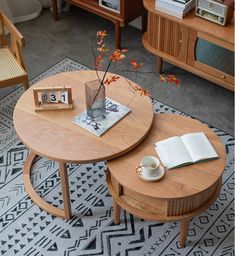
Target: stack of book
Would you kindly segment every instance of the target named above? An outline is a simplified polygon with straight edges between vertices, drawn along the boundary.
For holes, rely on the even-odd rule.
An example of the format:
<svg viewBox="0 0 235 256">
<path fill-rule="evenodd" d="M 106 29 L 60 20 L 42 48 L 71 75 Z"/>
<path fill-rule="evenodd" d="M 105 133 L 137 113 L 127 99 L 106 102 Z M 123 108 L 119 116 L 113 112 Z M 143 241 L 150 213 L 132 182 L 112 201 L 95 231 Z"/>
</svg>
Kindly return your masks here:
<svg viewBox="0 0 235 256">
<path fill-rule="evenodd" d="M 158 10 L 182 19 L 183 17 L 184 16 L 195 7 L 195 0 L 156 0 L 155 2 L 155 6 L 156 10 Z"/>
</svg>

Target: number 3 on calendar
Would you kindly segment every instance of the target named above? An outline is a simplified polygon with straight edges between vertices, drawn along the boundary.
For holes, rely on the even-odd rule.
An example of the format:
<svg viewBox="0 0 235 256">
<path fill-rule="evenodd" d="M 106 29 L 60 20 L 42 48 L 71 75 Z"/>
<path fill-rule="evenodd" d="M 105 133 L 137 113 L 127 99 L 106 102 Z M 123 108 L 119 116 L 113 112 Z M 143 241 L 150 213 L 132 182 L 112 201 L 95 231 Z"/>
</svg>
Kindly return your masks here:
<svg viewBox="0 0 235 256">
<path fill-rule="evenodd" d="M 55 92 L 51 92 L 50 95 L 50 102 L 58 102 L 57 95 Z"/>
</svg>

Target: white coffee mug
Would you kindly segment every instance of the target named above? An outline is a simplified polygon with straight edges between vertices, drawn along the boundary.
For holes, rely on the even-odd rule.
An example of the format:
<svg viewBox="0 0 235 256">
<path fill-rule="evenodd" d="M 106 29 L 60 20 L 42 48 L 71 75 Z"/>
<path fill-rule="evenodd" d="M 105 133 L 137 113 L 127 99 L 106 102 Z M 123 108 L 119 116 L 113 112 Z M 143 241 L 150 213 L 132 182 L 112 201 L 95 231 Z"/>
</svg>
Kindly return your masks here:
<svg viewBox="0 0 235 256">
<path fill-rule="evenodd" d="M 150 179 L 157 176 L 157 174 L 159 170 L 160 163 L 159 159 L 153 156 L 146 156 L 141 160 L 140 164 L 141 165 L 137 167 L 136 170 L 138 173 L 141 172 L 141 175 L 144 177 L 142 178 Z"/>
</svg>

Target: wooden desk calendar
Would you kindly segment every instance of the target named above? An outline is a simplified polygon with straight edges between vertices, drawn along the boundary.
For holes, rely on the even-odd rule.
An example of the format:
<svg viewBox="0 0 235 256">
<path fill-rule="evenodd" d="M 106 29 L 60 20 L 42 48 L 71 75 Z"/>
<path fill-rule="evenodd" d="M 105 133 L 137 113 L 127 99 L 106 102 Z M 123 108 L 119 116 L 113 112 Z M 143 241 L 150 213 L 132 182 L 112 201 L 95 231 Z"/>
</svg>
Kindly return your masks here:
<svg viewBox="0 0 235 256">
<path fill-rule="evenodd" d="M 71 109 L 73 108 L 72 101 L 72 92 L 71 87 L 47 87 L 45 88 L 39 88 L 33 89 L 34 100 L 35 104 L 35 111 L 55 110 L 66 109 Z"/>
</svg>

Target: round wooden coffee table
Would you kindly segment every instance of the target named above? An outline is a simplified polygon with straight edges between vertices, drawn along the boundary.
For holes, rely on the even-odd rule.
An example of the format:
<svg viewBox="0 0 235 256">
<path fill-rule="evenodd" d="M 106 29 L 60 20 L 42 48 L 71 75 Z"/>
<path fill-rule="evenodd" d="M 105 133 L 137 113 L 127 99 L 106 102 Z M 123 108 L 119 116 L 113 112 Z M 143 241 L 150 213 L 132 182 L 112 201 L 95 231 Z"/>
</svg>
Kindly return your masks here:
<svg viewBox="0 0 235 256">
<path fill-rule="evenodd" d="M 180 221 L 181 225 L 180 230 L 180 246 L 185 245 L 189 223 L 192 217 L 201 213 L 209 208 L 219 194 L 221 187 L 222 174 L 226 163 L 226 155 L 225 148 L 215 133 L 205 125 L 196 120 L 182 116 L 166 114 L 156 114 L 152 129 L 147 138 L 137 147 L 123 156 L 108 162 L 107 183 L 113 198 L 114 214 L 114 221 L 117 225 L 120 221 L 119 217 L 120 207 L 133 214 L 144 219 L 163 222 L 172 221 Z M 149 155 L 158 156 L 153 145 L 158 141 L 174 136 L 180 136 L 184 134 L 194 132 L 204 132 L 220 157 L 217 159 L 199 163 L 165 171 L 165 174 L 161 180 L 154 182 L 148 182 L 139 178 L 136 172 L 136 168 L 144 156 Z"/>
<path fill-rule="evenodd" d="M 149 97 L 140 96 L 137 92 L 133 99 L 133 91 L 131 91 L 125 78 L 121 77 L 118 81 L 107 87 L 106 92 L 107 97 L 129 107 L 132 112 L 115 125 L 100 138 L 72 123 L 73 118 L 85 110 L 85 82 L 98 79 L 94 71 L 76 71 L 74 72 L 68 72 L 49 77 L 39 82 L 26 91 L 21 97 L 17 103 L 14 111 L 13 120 L 16 131 L 19 137 L 22 141 L 31 151 L 25 163 L 23 175 L 25 188 L 33 201 L 43 209 L 52 214 L 64 218 L 69 219 L 72 215 L 71 211 L 68 181 L 66 163 L 85 163 L 105 160 L 109 160 L 122 155 L 134 148 L 147 136 L 151 128 L 154 116 L 151 101 Z M 30 177 L 31 167 L 34 159 L 37 155 L 60 162 L 59 163 L 64 205 L 64 209 L 57 208 L 49 204 L 38 195 L 31 184 Z M 58 86 L 72 86 L 73 104 L 74 108 L 71 110 L 55 110 L 35 112 L 35 107 L 33 93 L 34 88 L 52 87 L 52 88 Z"/>
</svg>

